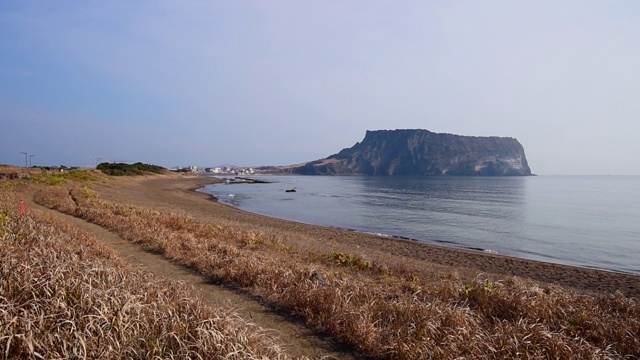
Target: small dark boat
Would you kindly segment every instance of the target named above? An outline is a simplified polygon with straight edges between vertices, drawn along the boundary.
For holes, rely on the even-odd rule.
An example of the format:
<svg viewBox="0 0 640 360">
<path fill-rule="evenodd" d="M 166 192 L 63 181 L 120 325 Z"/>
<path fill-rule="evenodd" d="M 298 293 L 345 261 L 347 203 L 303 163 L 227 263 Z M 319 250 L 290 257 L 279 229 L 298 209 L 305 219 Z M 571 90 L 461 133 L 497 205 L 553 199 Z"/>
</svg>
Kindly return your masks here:
<svg viewBox="0 0 640 360">
<path fill-rule="evenodd" d="M 296 189 L 289 189 L 285 190 L 285 191 L 289 193 L 296 192 Z"/>
</svg>

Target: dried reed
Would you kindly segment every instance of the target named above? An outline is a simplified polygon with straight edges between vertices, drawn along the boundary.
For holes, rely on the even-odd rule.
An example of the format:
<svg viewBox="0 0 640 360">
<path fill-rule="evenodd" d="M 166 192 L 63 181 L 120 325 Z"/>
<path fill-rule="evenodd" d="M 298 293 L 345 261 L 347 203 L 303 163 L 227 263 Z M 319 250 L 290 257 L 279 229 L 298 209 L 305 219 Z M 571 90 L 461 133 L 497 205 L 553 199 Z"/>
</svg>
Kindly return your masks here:
<svg viewBox="0 0 640 360">
<path fill-rule="evenodd" d="M 19 201 L 15 194 L 0 190 L 0 273 L 0 358 L 82 358 L 99 359 L 144 358 L 239 359 L 289 358 L 282 347 L 268 334 L 228 310 L 208 306 L 186 285 L 157 278 L 128 264 L 88 234 L 57 220 L 29 211 L 22 215 L 12 210 L 12 205 Z M 70 196 L 68 191 L 49 190 L 39 196 L 40 200 L 63 199 Z M 65 200 L 55 205 L 61 210 L 72 211 L 69 201 Z"/>
</svg>

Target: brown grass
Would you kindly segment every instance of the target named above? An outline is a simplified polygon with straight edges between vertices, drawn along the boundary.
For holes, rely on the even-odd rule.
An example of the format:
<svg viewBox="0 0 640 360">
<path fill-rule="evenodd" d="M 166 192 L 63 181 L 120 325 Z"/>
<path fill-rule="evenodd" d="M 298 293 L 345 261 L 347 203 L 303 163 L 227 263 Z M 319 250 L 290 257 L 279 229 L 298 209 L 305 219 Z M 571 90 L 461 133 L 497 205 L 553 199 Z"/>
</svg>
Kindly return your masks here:
<svg viewBox="0 0 640 360">
<path fill-rule="evenodd" d="M 112 203 L 99 199 L 89 191 L 75 188 L 70 191 L 47 191 L 38 195 L 37 199 L 48 206 L 58 208 L 115 231 L 124 237 L 232 286 L 240 287 L 279 308 L 303 319 L 311 326 L 351 345 L 362 353 L 375 358 L 433 359 L 470 358 L 640 358 L 640 309 L 637 301 L 619 294 L 601 295 L 585 295 L 559 287 L 513 277 L 501 278 L 480 274 L 475 281 L 465 283 L 454 275 L 423 279 L 411 274 L 411 270 L 380 262 L 369 262 L 357 255 L 328 250 L 323 254 L 298 252 L 278 237 L 195 220 L 187 216 Z M 71 202 L 78 206 L 70 210 Z"/>
<path fill-rule="evenodd" d="M 14 209 L 19 200 L 12 192 L 0 190 L 0 330 L 0 358 L 71 358 L 114 359 L 128 358 L 259 359 L 269 358 L 288 359 L 287 355 L 273 338 L 228 310 L 206 306 L 193 290 L 182 284 L 156 278 L 129 265 L 88 234 L 53 219 L 28 211 L 22 216 Z M 69 200 L 69 192 L 48 188 L 38 199 L 50 201 L 55 198 L 62 201 L 56 207 L 62 210 L 72 211 Z"/>
</svg>

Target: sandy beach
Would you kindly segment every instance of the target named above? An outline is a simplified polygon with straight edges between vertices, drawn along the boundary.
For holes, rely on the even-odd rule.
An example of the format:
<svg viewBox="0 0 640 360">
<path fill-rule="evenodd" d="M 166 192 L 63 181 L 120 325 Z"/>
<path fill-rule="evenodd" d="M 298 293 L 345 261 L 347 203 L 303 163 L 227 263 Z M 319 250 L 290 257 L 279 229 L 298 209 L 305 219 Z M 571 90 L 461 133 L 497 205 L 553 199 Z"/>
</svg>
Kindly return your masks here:
<svg viewBox="0 0 640 360">
<path fill-rule="evenodd" d="M 314 252 L 333 251 L 353 253 L 369 260 L 384 259 L 384 262 L 406 266 L 419 277 L 444 277 L 454 274 L 464 279 L 472 279 L 479 275 L 500 277 L 516 276 L 559 285 L 580 291 L 596 293 L 614 293 L 618 291 L 627 296 L 640 298 L 640 276 L 542 262 L 468 250 L 452 248 L 412 241 L 377 236 L 361 233 L 294 222 L 251 213 L 217 202 L 209 195 L 196 192 L 197 188 L 220 180 L 204 176 L 169 174 L 165 175 L 115 178 L 91 186 L 103 198 L 123 203 L 182 213 L 213 223 L 231 225 L 241 228 L 281 236 L 298 251 Z"/>
</svg>

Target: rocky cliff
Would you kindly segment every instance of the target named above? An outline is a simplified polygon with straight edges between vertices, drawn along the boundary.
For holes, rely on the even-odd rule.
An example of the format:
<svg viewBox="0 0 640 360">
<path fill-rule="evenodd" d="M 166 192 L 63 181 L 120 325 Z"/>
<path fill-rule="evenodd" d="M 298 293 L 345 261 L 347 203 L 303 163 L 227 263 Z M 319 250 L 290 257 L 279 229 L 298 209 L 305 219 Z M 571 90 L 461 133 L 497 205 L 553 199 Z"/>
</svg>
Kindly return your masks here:
<svg viewBox="0 0 640 360">
<path fill-rule="evenodd" d="M 364 139 L 350 148 L 344 149 L 338 153 L 323 159 L 299 165 L 283 168 L 284 172 L 309 175 L 416 175 L 439 176 L 443 175 L 460 176 L 472 175 L 489 176 L 515 176 L 532 175 L 522 146 L 515 138 L 495 137 L 475 137 L 435 133 L 425 130 L 380 130 L 378 131 L 367 131 Z"/>
</svg>

